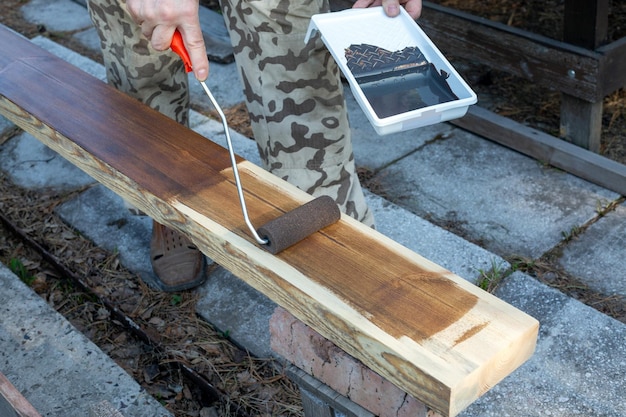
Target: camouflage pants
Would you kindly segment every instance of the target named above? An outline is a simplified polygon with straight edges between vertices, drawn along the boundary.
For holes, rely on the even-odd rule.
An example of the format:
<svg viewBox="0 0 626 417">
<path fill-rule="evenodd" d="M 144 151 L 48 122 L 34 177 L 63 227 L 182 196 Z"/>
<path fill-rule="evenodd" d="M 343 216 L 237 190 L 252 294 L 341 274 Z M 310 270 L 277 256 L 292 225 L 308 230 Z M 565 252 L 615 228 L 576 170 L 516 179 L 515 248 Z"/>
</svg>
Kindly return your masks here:
<svg viewBox="0 0 626 417">
<path fill-rule="evenodd" d="M 115 87 L 184 125 L 188 125 L 189 110 L 190 104 L 189 100 L 188 79 L 183 63 L 177 55 L 170 51 L 160 52 L 153 49 L 146 38 L 142 36 L 140 27 L 133 22 L 125 7 L 125 0 L 88 0 L 88 7 L 91 18 L 99 35 L 108 82 Z"/>
<path fill-rule="evenodd" d="M 311 15 L 328 10 L 328 0 L 289 1 L 279 0 L 221 0 L 221 6 L 232 41 L 255 137 L 265 169 L 313 195 L 328 195 L 334 198 L 344 212 L 372 227 L 374 219 L 366 204 L 356 172 L 346 107 L 337 66 L 319 39 L 304 44 L 304 38 Z M 124 0 L 88 0 L 90 13 L 100 36 L 109 83 L 185 125 L 188 120 L 189 102 L 187 77 L 179 58 L 171 52 L 155 52 L 126 12 Z"/>
</svg>

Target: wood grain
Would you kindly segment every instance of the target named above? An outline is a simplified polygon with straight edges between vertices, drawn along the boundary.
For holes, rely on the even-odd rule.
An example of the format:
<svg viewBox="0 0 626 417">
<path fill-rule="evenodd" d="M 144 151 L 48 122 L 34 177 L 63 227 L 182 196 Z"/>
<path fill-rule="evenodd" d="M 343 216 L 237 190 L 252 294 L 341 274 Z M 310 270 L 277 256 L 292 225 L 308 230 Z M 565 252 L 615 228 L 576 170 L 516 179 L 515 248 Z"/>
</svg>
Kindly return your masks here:
<svg viewBox="0 0 626 417">
<path fill-rule="evenodd" d="M 437 46 L 448 56 L 457 56 L 492 67 L 590 102 L 597 102 L 613 91 L 606 91 L 604 78 L 613 78 L 622 87 L 626 81 L 626 74 L 614 70 L 625 57 L 616 55 L 611 55 L 554 40 L 550 38 L 431 3 L 425 2 L 425 10 L 419 21 L 420 25 Z M 574 77 L 567 74 L 575 73 Z"/>
<path fill-rule="evenodd" d="M 11 383 L 1 372 L 0 375 L 0 416 L 5 417 L 42 417 L 37 411 L 20 392 Z"/>
<path fill-rule="evenodd" d="M 0 112 L 90 175 L 156 219 L 189 235 L 204 253 L 390 381 L 445 415 L 456 415 L 529 358 L 536 344 L 538 321 L 377 232 L 344 215 L 341 220 L 275 256 L 260 248 L 249 235 L 243 220 L 226 150 L 40 49 L 6 29 L 0 28 Z M 259 225 L 312 199 L 309 195 L 241 158 L 238 163 L 252 223 Z"/>
</svg>

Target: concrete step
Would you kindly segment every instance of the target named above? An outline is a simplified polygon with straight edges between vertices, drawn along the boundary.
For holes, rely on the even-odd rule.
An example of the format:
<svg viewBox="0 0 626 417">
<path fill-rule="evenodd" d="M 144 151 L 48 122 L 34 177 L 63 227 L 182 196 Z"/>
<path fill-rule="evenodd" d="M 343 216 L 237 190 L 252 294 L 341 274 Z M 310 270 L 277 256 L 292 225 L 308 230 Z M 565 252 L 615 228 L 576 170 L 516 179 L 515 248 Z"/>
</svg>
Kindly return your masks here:
<svg viewBox="0 0 626 417">
<path fill-rule="evenodd" d="M 117 411 L 125 417 L 172 416 L 129 375 L 36 294 L 5 266 L 0 264 L 0 317 L 0 370 L 42 416 L 83 417 L 93 415 L 107 405 L 110 411 Z"/>
</svg>

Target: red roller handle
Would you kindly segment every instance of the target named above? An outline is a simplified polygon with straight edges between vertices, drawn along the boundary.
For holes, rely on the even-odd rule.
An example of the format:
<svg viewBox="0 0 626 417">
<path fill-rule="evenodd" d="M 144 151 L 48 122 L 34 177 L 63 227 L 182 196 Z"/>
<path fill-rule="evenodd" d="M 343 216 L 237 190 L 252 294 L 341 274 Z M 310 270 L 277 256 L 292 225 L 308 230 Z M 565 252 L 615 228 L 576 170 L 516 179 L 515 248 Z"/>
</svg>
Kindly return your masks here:
<svg viewBox="0 0 626 417">
<path fill-rule="evenodd" d="M 186 72 L 191 72 L 192 70 L 191 60 L 187 50 L 185 47 L 181 33 L 177 30 L 175 30 L 171 43 L 170 47 L 172 51 L 179 55 L 183 61 L 185 68 Z"/>
</svg>

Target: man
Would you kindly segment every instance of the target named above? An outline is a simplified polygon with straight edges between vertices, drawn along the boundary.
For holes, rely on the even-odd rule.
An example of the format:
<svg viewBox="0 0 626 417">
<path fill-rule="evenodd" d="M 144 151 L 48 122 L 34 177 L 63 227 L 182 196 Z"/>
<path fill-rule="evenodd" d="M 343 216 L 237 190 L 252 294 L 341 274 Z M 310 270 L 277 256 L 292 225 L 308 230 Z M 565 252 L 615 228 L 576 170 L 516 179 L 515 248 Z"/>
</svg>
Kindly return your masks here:
<svg viewBox="0 0 626 417">
<path fill-rule="evenodd" d="M 311 15 L 329 11 L 328 0 L 221 0 L 221 7 L 232 42 L 254 134 L 265 169 L 315 196 L 324 194 L 333 197 L 344 212 L 370 226 L 374 226 L 374 219 L 366 204 L 356 173 L 349 122 L 338 68 L 318 36 L 305 44 L 304 39 Z M 188 80 L 182 62 L 169 48 L 175 29 L 180 32 L 191 60 L 195 77 L 203 82 L 209 75 L 209 65 L 198 16 L 199 0 L 88 0 L 89 10 L 100 37 L 109 83 L 183 124 L 188 124 L 189 103 Z M 154 222 L 151 252 L 153 268 L 165 291 L 177 291 L 195 286 L 203 281 L 204 258 L 195 246 L 185 237 Z M 356 0 L 354 7 L 383 6 L 388 15 L 396 16 L 402 6 L 416 19 L 421 12 L 421 0 Z"/>
</svg>

